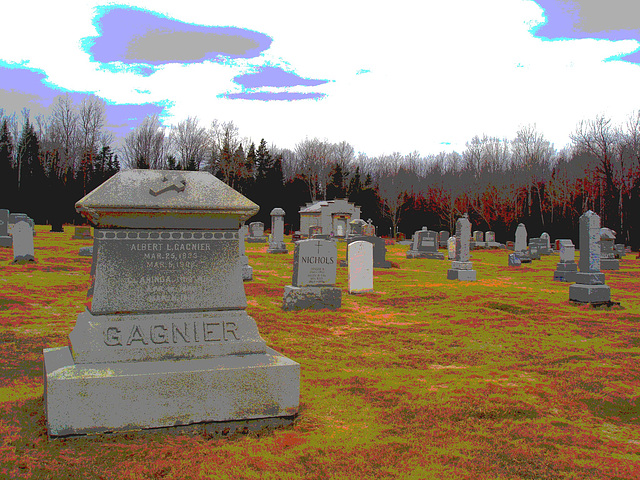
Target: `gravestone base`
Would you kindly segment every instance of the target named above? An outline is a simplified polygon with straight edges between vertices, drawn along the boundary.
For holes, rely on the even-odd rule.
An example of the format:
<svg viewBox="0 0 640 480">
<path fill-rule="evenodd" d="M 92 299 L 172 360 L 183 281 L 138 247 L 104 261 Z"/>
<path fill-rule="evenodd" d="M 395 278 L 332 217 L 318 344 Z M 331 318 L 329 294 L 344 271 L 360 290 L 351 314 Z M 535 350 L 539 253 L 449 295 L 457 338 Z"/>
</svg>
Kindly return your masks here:
<svg viewBox="0 0 640 480">
<path fill-rule="evenodd" d="M 569 286 L 569 297 L 570 301 L 582 303 L 601 303 L 610 301 L 610 287 L 602 284 L 576 284 Z"/>
<path fill-rule="evenodd" d="M 236 421 L 269 417 L 288 417 L 297 414 L 300 390 L 300 365 L 268 347 L 265 354 L 235 355 L 185 360 L 76 364 L 68 347 L 44 349 L 45 404 L 49 436 L 59 436 L 178 426 L 204 422 Z"/>
<path fill-rule="evenodd" d="M 433 259 L 444 260 L 444 254 L 440 252 L 427 252 L 423 251 L 409 250 L 406 254 L 406 258 L 409 259 L 421 258 L 428 259 Z"/>
<path fill-rule="evenodd" d="M 484 249 L 487 247 L 487 243 L 483 241 L 472 241 L 472 249 Z"/>
<path fill-rule="evenodd" d="M 290 310 L 313 309 L 338 309 L 341 305 L 341 289 L 336 287 L 316 287 L 310 286 L 304 287 L 286 286 L 284 290 L 282 309 L 286 311 Z"/>
<path fill-rule="evenodd" d="M 266 243 L 267 241 L 267 237 L 247 237 L 246 240 L 249 243 Z"/>
<path fill-rule="evenodd" d="M 13 246 L 12 237 L 10 236 L 0 236 L 0 247 L 6 247 L 10 248 Z"/>
<path fill-rule="evenodd" d="M 620 266 L 619 265 L 619 260 L 615 258 L 609 259 L 601 258 L 600 261 L 600 270 L 619 270 Z"/>
<path fill-rule="evenodd" d="M 26 255 L 18 256 L 14 258 L 14 260 L 10 263 L 15 264 L 24 264 L 36 261 L 34 256 L 32 255 L 27 255 L 29 254 Z"/>
<path fill-rule="evenodd" d="M 93 247 L 81 247 L 79 250 L 78 254 L 79 256 L 83 256 L 92 257 L 93 255 Z"/>
<path fill-rule="evenodd" d="M 557 265 L 553 278 L 554 281 L 571 282 L 575 282 L 575 276 L 577 272 L 578 267 L 576 262 L 564 262 L 560 261 Z"/>
<path fill-rule="evenodd" d="M 288 252 L 286 244 L 283 242 L 270 242 L 268 250 L 267 248 L 267 253 L 276 254 L 287 254 Z"/>
<path fill-rule="evenodd" d="M 491 249 L 495 249 L 504 248 L 503 245 L 498 242 L 493 242 L 485 242 L 486 246 L 486 248 Z"/>
<path fill-rule="evenodd" d="M 93 240 L 93 238 L 92 236 L 74 235 L 71 238 L 71 239 L 76 240 Z"/>
<path fill-rule="evenodd" d="M 532 259 L 529 253 L 527 252 L 521 251 L 519 252 L 515 252 L 515 255 L 520 259 L 521 263 L 531 263 Z"/>
<path fill-rule="evenodd" d="M 471 281 L 476 281 L 476 270 L 461 270 L 452 268 L 447 271 L 447 280 Z"/>
</svg>

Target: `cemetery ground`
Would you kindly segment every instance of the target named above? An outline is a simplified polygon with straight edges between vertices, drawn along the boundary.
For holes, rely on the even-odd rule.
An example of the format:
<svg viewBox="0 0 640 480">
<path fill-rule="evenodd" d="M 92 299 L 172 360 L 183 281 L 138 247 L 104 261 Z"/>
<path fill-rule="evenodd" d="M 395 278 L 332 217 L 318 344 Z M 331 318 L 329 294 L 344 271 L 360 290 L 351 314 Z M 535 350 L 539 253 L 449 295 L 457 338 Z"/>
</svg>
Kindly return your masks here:
<svg viewBox="0 0 640 480">
<path fill-rule="evenodd" d="M 343 306 L 337 310 L 282 312 L 282 289 L 291 283 L 293 245 L 286 256 L 267 254 L 268 244 L 245 244 L 254 279 L 244 283 L 250 313 L 268 345 L 301 364 L 300 413 L 292 426 L 263 433 L 238 434 L 230 438 L 152 431 L 48 440 L 43 406 L 42 349 L 65 344 L 87 297 L 91 257 L 78 257 L 78 249 L 92 242 L 71 240 L 73 226 L 65 227 L 65 233 L 51 233 L 48 226 L 36 226 L 36 264 L 11 265 L 12 249 L 0 249 L 0 478 L 149 479 L 195 478 L 228 479 L 332 478 L 605 479 L 635 479 L 640 477 L 640 264 L 631 253 L 620 261 L 620 271 L 604 271 L 616 307 L 577 306 L 568 302 L 569 283 L 552 282 L 557 254 L 518 268 L 507 268 L 507 250 L 471 252 L 477 282 L 447 281 L 448 260 L 405 259 L 406 245 L 387 246 L 387 258 L 400 268 L 374 269 L 374 293 L 347 294 L 347 269 L 338 267 L 337 285 L 343 289 Z M 338 243 L 338 259 L 344 259 L 346 243 Z"/>
</svg>

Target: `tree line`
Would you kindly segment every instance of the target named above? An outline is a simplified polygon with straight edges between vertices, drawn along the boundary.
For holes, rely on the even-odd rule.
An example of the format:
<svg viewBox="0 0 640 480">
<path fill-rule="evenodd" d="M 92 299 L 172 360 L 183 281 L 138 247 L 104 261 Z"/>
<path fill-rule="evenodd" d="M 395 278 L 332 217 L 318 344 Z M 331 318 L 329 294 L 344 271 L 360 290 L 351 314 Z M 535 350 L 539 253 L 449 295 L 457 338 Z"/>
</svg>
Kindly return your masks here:
<svg viewBox="0 0 640 480">
<path fill-rule="evenodd" d="M 16 114 L 6 115 L 0 108 L 0 208 L 24 212 L 57 230 L 65 222 L 83 222 L 74 209 L 75 202 L 118 171 L 119 167 L 208 171 L 258 204 L 262 210 L 251 221 L 259 220 L 270 226 L 270 209 L 281 206 L 287 213 L 286 222 L 293 231 L 299 226 L 298 211 L 306 202 L 344 197 L 361 207 L 363 219 L 372 218 L 382 235 L 410 234 L 423 226 L 454 231 L 456 218 L 467 212 L 475 230 L 495 230 L 498 240 L 512 240 L 518 223 L 525 223 L 531 237 L 546 231 L 554 238 L 571 238 L 577 243 L 577 220 L 588 208 L 600 214 L 603 224 L 617 232 L 617 242 L 640 246 L 640 220 L 632 212 L 640 206 L 640 112 L 633 112 L 624 126 L 615 126 L 605 115 L 579 122 L 571 136 L 572 143 L 559 151 L 532 125 L 521 127 L 513 140 L 477 135 L 466 143 L 464 151 L 421 156 L 418 151 L 369 157 L 356 151 L 348 142 L 333 143 L 317 138 L 305 138 L 289 149 L 240 136 L 239 128 L 232 122 L 213 121 L 207 128 L 192 116 L 167 129 L 157 116 L 148 116 L 116 146 L 114 137 L 105 127 L 105 103 L 97 97 L 88 95 L 75 105 L 67 94 L 56 99 L 49 115 L 29 119 L 29 111 L 23 108 L 21 126 Z"/>
</svg>

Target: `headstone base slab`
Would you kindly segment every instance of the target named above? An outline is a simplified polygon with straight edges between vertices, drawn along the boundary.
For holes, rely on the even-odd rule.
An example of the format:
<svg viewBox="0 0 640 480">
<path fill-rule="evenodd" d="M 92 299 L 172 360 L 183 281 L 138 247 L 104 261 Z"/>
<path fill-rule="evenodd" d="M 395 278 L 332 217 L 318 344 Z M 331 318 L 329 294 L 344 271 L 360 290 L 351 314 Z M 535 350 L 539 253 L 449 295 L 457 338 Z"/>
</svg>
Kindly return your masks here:
<svg viewBox="0 0 640 480">
<path fill-rule="evenodd" d="M 267 243 L 267 238 L 265 237 L 259 237 L 251 238 L 253 237 L 249 237 L 245 240 L 249 243 Z"/>
<path fill-rule="evenodd" d="M 69 347 L 44 349 L 45 405 L 49 436 L 61 436 L 166 427 L 203 422 L 256 419 L 268 417 L 289 417 L 298 413 L 300 390 L 300 365 L 270 348 L 263 354 L 239 355 L 202 359 L 106 364 L 75 364 Z"/>
<path fill-rule="evenodd" d="M 30 255 L 22 255 L 24 256 L 19 256 L 15 257 L 13 261 L 10 263 L 15 264 L 24 264 L 36 261 L 34 256 Z"/>
<path fill-rule="evenodd" d="M 531 263 L 532 261 L 532 259 L 529 253 L 525 252 L 515 252 L 515 255 L 520 259 L 521 263 Z"/>
<path fill-rule="evenodd" d="M 447 272 L 447 279 L 451 280 L 468 281 L 476 281 L 476 270 L 465 270 L 449 269 Z"/>
<path fill-rule="evenodd" d="M 575 281 L 580 284 L 587 285 L 605 285 L 605 276 L 603 273 L 595 272 L 577 272 L 573 275 L 575 275 Z"/>
<path fill-rule="evenodd" d="M 291 310 L 314 309 L 338 309 L 341 305 L 341 298 L 342 292 L 340 288 L 334 287 L 305 287 L 285 286 L 284 292 L 282 309 L 286 311 Z"/>
<path fill-rule="evenodd" d="M 619 260 L 617 259 L 605 259 L 601 258 L 600 263 L 600 270 L 619 270 L 620 266 L 619 265 Z"/>
<path fill-rule="evenodd" d="M 12 237 L 10 236 L 0 236 L 0 247 L 7 247 L 11 248 L 13 245 Z"/>
<path fill-rule="evenodd" d="M 409 259 L 419 258 L 444 260 L 444 254 L 440 252 L 427 252 L 421 251 L 409 250 L 406 254 L 406 258 Z"/>
<path fill-rule="evenodd" d="M 609 285 L 596 285 L 574 284 L 569 287 L 569 298 L 571 301 L 583 303 L 594 303 L 609 302 L 611 297 Z"/>
<path fill-rule="evenodd" d="M 269 244 L 269 248 L 267 249 L 267 253 L 276 254 L 287 254 L 288 250 L 286 245 L 283 241 L 278 243 L 271 243 Z"/>
</svg>

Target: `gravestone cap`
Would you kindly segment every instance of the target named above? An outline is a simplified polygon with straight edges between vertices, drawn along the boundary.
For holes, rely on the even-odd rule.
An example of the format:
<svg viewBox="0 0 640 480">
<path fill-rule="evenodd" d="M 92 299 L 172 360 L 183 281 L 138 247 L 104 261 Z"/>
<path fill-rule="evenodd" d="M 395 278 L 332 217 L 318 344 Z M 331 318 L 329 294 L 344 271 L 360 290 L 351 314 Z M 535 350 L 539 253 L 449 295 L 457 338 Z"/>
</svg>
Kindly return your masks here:
<svg viewBox="0 0 640 480">
<path fill-rule="evenodd" d="M 285 215 L 285 211 L 281 208 L 275 207 L 270 213 L 271 216 L 283 216 Z"/>
<path fill-rule="evenodd" d="M 208 172 L 150 170 L 146 169 L 122 170 L 92 191 L 76 203 L 76 210 L 85 216 L 97 227 L 138 228 L 182 228 L 186 229 L 231 228 L 239 228 L 239 223 L 256 214 L 259 209 L 257 205 Z"/>
</svg>

